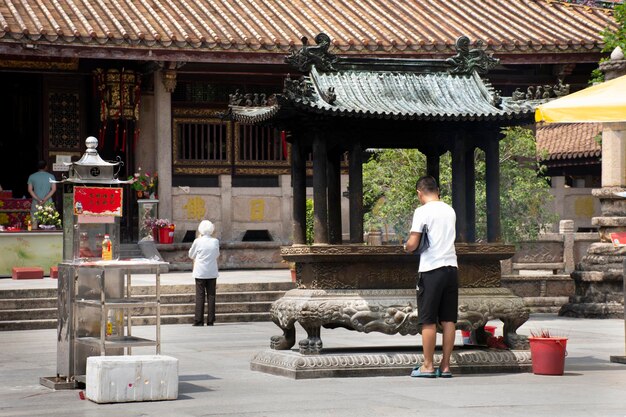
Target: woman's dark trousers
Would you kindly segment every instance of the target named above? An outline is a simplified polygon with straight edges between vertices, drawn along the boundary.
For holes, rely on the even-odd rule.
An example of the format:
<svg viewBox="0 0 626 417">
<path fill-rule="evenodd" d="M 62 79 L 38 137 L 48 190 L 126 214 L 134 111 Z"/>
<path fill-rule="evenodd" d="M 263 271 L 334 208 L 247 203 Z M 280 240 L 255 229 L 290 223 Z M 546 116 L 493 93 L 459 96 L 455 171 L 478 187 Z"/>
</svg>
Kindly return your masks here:
<svg viewBox="0 0 626 417">
<path fill-rule="evenodd" d="M 202 325 L 203 323 L 205 299 L 208 305 L 207 325 L 212 325 L 215 321 L 215 310 L 216 288 L 216 279 L 195 279 L 196 284 L 195 311 L 194 324 Z"/>
</svg>

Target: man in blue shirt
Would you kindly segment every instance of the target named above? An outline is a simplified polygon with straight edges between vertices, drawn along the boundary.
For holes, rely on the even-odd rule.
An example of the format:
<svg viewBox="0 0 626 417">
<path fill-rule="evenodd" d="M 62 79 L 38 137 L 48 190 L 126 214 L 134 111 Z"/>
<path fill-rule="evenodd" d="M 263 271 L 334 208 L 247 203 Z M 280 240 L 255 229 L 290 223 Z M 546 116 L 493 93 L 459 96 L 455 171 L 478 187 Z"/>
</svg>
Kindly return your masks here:
<svg viewBox="0 0 626 417">
<path fill-rule="evenodd" d="M 49 181 L 55 180 L 53 175 L 47 172 L 47 162 L 42 160 L 38 162 L 38 171 L 35 173 L 30 175 L 28 179 L 28 192 L 32 198 L 31 211 L 31 218 L 34 226 L 36 226 L 34 216 L 37 205 L 42 205 L 48 202 L 52 202 L 51 197 L 56 191 L 56 184 Z"/>
</svg>

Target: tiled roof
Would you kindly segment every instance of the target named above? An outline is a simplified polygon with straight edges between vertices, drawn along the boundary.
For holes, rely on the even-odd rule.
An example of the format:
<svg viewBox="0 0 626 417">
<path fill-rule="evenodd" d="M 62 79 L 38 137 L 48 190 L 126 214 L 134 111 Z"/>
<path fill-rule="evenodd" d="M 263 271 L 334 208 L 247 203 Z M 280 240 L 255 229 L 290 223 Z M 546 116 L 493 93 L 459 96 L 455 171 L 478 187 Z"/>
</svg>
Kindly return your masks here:
<svg viewBox="0 0 626 417">
<path fill-rule="evenodd" d="M 477 74 L 456 76 L 445 73 L 424 74 L 364 71 L 329 72 L 325 73 L 317 72 L 314 67 L 310 75 L 312 84 L 315 90 L 313 99 L 304 101 L 296 100 L 299 105 L 309 107 L 317 112 L 348 116 L 365 116 L 381 118 L 454 120 L 511 118 L 520 114 L 499 109 L 492 104 L 494 96 Z M 333 88 L 337 98 L 331 103 L 321 97 L 329 88 Z"/>
<path fill-rule="evenodd" d="M 388 119 L 452 121 L 465 120 L 497 120 L 519 118 L 533 118 L 534 108 L 510 110 L 497 107 L 498 98 L 492 88 L 482 80 L 476 71 L 469 75 L 452 75 L 446 72 L 426 73 L 388 71 L 366 71 L 358 70 L 319 72 L 314 66 L 304 80 L 286 80 L 283 94 L 278 96 L 279 106 L 274 105 L 263 107 L 231 106 L 231 113 L 235 120 L 245 123 L 256 123 L 267 120 L 278 114 L 281 107 L 289 108 L 293 107 L 309 112 L 334 116 Z"/>
<path fill-rule="evenodd" d="M 483 39 L 491 52 L 504 53 L 569 52 L 586 51 L 599 52 L 602 46 L 601 32 L 606 26 L 616 27 L 611 10 L 563 3 L 548 0 L 306 0 L 4 0 L 0 5 L 0 44 L 10 42 L 46 45 L 64 45 L 177 50 L 272 52 L 283 54 L 291 47 L 302 45 L 301 37 L 312 39 L 321 30 L 330 35 L 334 52 L 416 54 L 448 53 L 454 50 L 454 40 L 462 34 L 474 39 Z"/>
<path fill-rule="evenodd" d="M 598 158 L 601 154 L 601 144 L 595 139 L 602 132 L 602 125 L 597 123 L 578 123 L 566 124 L 552 123 L 550 124 L 539 124 L 536 131 L 537 147 L 540 158 L 546 161 L 561 160 L 583 158 Z"/>
</svg>

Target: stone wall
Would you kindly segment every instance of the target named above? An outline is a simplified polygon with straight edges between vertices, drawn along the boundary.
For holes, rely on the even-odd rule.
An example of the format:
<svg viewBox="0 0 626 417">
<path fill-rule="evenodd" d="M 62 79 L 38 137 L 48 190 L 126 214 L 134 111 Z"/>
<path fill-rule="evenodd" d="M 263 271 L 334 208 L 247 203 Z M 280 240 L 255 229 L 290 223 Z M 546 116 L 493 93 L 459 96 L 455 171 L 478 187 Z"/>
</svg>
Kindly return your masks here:
<svg viewBox="0 0 626 417">
<path fill-rule="evenodd" d="M 171 191 L 173 212 L 172 219 L 176 225 L 174 241 L 181 243 L 187 231 L 195 232 L 200 221 L 204 219 L 210 220 L 215 224 L 216 230 L 215 236 L 223 243 L 232 243 L 241 242 L 246 230 L 268 230 L 273 241 L 288 245 L 292 239 L 292 200 L 293 196 L 290 175 L 280 175 L 278 187 L 232 187 L 232 176 L 223 174 L 219 178 L 220 186 L 215 188 L 203 187 L 173 187 Z M 342 199 L 342 226 L 345 239 L 349 238 L 348 208 L 348 199 Z M 347 191 L 347 175 L 342 175 L 342 192 Z M 312 189 L 308 188 L 307 196 L 312 199 Z"/>
<path fill-rule="evenodd" d="M 237 242 L 233 243 L 220 243 L 220 256 L 218 260 L 218 269 L 222 270 L 231 269 L 271 269 L 288 268 L 288 264 L 282 261 L 280 250 L 281 244 L 278 242 Z M 156 248 L 163 260 L 170 262 L 169 271 L 192 271 L 192 263 L 188 256 L 191 243 L 175 243 L 173 244 L 157 244 Z"/>
</svg>

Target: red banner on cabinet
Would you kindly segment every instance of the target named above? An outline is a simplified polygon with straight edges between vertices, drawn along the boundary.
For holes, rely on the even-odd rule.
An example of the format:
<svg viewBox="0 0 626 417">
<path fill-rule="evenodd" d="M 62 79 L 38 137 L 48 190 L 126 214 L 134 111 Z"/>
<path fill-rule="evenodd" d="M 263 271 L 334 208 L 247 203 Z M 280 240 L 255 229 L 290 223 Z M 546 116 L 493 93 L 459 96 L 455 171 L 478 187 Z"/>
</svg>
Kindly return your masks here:
<svg viewBox="0 0 626 417">
<path fill-rule="evenodd" d="M 108 216 L 113 216 L 122 217 L 122 208 L 123 188 L 97 187 L 80 187 L 74 187 L 74 201 L 73 206 L 75 215 Z"/>
</svg>

